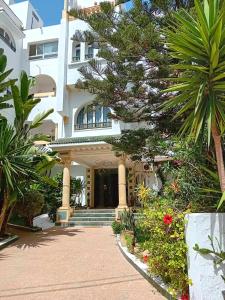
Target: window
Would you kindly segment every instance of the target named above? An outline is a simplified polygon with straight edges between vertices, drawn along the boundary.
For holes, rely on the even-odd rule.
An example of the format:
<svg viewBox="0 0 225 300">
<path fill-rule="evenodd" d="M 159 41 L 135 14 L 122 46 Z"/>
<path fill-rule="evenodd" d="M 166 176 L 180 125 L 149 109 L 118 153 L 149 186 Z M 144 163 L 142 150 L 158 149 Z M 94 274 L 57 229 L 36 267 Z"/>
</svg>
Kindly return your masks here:
<svg viewBox="0 0 225 300">
<path fill-rule="evenodd" d="M 110 118 L 109 117 L 110 109 L 106 107 L 98 106 L 93 107 L 92 104 L 81 109 L 75 121 L 75 130 L 79 130 L 97 128 L 105 128 L 110 127 L 112 126 L 112 122 Z"/>
<path fill-rule="evenodd" d="M 16 47 L 15 42 L 9 33 L 8 33 L 2 28 L 0 28 L 0 37 L 11 49 L 12 50 L 15 52 L 16 52 Z"/>
<path fill-rule="evenodd" d="M 85 60 L 86 59 L 92 59 L 94 56 L 94 51 L 93 44 L 88 44 L 86 48 Z"/>
<path fill-rule="evenodd" d="M 37 44 L 30 45 L 29 52 L 29 57 L 31 60 L 36 59 L 43 59 L 57 57 L 58 55 L 58 41 L 53 41 L 55 42 L 49 42 Z"/>
<path fill-rule="evenodd" d="M 80 61 L 81 57 L 81 45 L 76 43 L 74 44 L 73 45 L 73 52 L 72 61 L 75 62 Z"/>
</svg>

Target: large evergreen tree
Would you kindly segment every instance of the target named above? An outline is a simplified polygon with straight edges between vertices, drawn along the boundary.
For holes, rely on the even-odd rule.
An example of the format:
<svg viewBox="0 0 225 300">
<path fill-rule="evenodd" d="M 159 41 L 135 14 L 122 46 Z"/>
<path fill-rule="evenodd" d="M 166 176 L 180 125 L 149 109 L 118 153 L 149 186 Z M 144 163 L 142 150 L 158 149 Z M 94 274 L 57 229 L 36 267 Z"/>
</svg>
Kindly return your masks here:
<svg viewBox="0 0 225 300">
<path fill-rule="evenodd" d="M 94 47 L 99 48 L 98 57 L 89 61 L 86 66 L 81 67 L 80 71 L 83 76 L 82 80 L 77 82 L 76 86 L 80 88 L 86 89 L 91 93 L 96 95 L 95 99 L 95 103 L 112 108 L 114 112 L 111 117 L 126 122 L 133 122 L 148 121 L 149 125 L 154 125 L 154 131 L 158 131 L 160 135 L 164 137 L 176 132 L 178 125 L 170 122 L 176 108 L 171 109 L 171 111 L 164 113 L 157 113 L 157 109 L 160 104 L 166 100 L 160 91 L 165 88 L 167 83 L 162 79 L 168 76 L 169 72 L 169 62 L 162 38 L 161 30 L 165 23 L 171 11 L 180 7 L 187 7 L 192 5 L 192 1 L 152 1 L 150 6 L 149 1 L 133 0 L 131 9 L 127 10 L 119 10 L 107 1 L 100 4 L 100 8 L 99 13 L 89 14 L 84 10 L 74 10 L 69 13 L 73 16 L 77 17 L 87 22 L 90 26 L 90 30 L 83 32 L 77 31 L 73 37 L 75 41 L 92 43 Z M 141 130 L 135 133 L 135 138 L 140 139 L 146 139 L 145 135 Z M 128 1 L 118 1 L 118 4 L 123 3 Z"/>
</svg>

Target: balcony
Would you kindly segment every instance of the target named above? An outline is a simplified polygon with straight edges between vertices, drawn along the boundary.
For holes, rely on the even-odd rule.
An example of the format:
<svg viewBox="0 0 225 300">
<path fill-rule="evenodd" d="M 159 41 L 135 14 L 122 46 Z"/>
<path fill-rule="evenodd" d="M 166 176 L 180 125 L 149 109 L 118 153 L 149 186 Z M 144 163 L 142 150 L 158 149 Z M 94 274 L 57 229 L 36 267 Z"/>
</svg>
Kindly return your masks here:
<svg viewBox="0 0 225 300">
<path fill-rule="evenodd" d="M 94 123 L 78 124 L 74 125 L 74 130 L 80 130 L 93 129 L 110 128 L 112 127 L 112 122 L 102 122 L 98 123 Z"/>
<path fill-rule="evenodd" d="M 73 57 L 72 58 L 72 62 L 80 62 L 81 58 L 80 60 L 80 56 L 75 56 Z"/>
</svg>

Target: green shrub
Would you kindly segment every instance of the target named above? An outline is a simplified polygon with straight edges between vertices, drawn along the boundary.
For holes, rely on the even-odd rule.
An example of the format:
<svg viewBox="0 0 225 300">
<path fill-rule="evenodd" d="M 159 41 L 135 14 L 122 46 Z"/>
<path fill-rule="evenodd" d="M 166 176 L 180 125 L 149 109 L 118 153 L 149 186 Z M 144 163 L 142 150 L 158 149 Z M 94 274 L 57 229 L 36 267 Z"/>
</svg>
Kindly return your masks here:
<svg viewBox="0 0 225 300">
<path fill-rule="evenodd" d="M 120 222 L 116 221 L 114 221 L 111 226 L 112 226 L 112 231 L 113 229 L 114 234 L 120 234 L 124 228 L 122 224 Z"/>
<path fill-rule="evenodd" d="M 124 211 L 120 214 L 121 222 L 125 229 L 130 231 L 134 231 L 135 229 L 135 220 L 133 211 L 130 209 L 128 210 L 124 209 Z"/>
<path fill-rule="evenodd" d="M 157 196 L 149 191 L 149 190 L 145 192 L 143 186 L 139 190 L 139 196 L 141 200 L 144 194 L 142 204 L 143 204 L 142 214 L 142 218 L 139 219 L 136 225 L 136 234 L 142 251 L 148 250 L 149 254 L 148 262 L 150 273 L 161 277 L 163 281 L 169 285 L 172 291 L 175 291 L 178 295 L 187 293 L 189 281 L 187 273 L 187 259 L 186 261 L 187 246 L 185 242 L 185 214 L 190 211 L 179 211 L 173 205 L 171 200 Z M 149 197 L 144 197 L 148 193 L 150 192 Z"/>
<path fill-rule="evenodd" d="M 39 192 L 35 190 L 28 192 L 24 194 L 23 198 L 19 201 L 17 203 L 14 209 L 14 215 L 18 215 L 24 219 L 25 223 L 25 225 L 33 227 L 33 218 L 39 215 L 41 212 L 44 205 L 44 196 Z"/>
</svg>

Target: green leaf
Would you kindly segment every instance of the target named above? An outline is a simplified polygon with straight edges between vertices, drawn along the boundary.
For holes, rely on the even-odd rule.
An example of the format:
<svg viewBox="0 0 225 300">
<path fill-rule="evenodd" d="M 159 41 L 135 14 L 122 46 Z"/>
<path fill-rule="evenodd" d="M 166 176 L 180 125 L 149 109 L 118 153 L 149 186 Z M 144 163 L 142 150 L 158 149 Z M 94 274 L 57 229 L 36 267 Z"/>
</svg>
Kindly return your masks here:
<svg viewBox="0 0 225 300">
<path fill-rule="evenodd" d="M 223 204 L 225 200 L 225 192 L 223 192 L 222 196 L 218 204 L 217 209 L 218 211 L 220 209 Z"/>
</svg>

